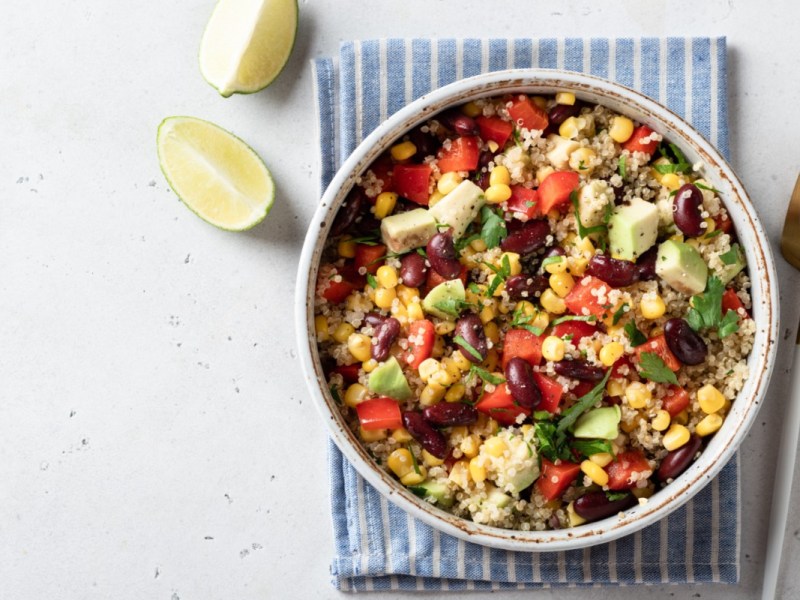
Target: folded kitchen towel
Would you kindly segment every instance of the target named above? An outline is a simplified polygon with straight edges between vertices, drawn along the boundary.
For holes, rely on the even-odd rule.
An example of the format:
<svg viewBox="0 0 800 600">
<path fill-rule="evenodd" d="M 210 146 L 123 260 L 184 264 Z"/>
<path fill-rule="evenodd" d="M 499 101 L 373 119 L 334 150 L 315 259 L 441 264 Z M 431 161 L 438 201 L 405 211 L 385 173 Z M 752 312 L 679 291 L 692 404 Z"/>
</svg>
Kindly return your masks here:
<svg viewBox="0 0 800 600">
<path fill-rule="evenodd" d="M 616 585 L 700 582 L 736 583 L 739 575 L 739 489 L 736 457 L 693 499 L 662 521 L 617 541 L 576 551 L 541 553 L 513 552 L 488 548 L 451 537 L 416 520 L 381 496 L 360 476 L 331 442 L 329 452 L 335 552 L 331 568 L 334 586 L 347 591 L 388 590 L 482 590 L 594 585 Z M 724 38 L 466 40 L 386 39 L 343 43 L 338 59 L 322 58 L 315 61 L 317 105 L 320 129 L 322 190 L 326 187 L 342 160 L 380 123 L 409 102 L 438 87 L 471 75 L 510 68 L 541 67 L 587 72 L 639 90 L 684 116 L 727 157 L 726 47 Z"/>
</svg>

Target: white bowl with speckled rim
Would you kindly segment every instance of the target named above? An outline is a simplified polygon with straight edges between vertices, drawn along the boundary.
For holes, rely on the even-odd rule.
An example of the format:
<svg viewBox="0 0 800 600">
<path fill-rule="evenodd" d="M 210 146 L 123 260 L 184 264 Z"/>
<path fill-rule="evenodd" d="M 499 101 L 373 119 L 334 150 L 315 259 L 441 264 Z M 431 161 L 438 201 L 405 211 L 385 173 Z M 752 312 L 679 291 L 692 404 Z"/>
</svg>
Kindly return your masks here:
<svg viewBox="0 0 800 600">
<path fill-rule="evenodd" d="M 458 81 L 434 91 L 409 104 L 380 125 L 348 157 L 329 185 L 309 226 L 299 263 L 295 304 L 296 329 L 299 354 L 310 393 L 334 441 L 357 471 L 384 496 L 417 518 L 439 530 L 465 540 L 497 548 L 520 551 L 557 551 L 580 548 L 617 539 L 654 523 L 682 505 L 707 484 L 730 459 L 748 432 L 764 399 L 775 358 L 779 325 L 778 283 L 769 243 L 744 187 L 718 151 L 678 115 L 636 91 L 599 78 L 574 72 L 540 69 L 497 71 Z M 415 496 L 374 463 L 347 425 L 329 391 L 320 364 L 313 323 L 315 285 L 323 247 L 335 214 L 356 180 L 374 160 L 406 132 L 444 109 L 479 98 L 509 93 L 550 94 L 568 89 L 580 99 L 607 106 L 646 124 L 679 145 L 692 163 L 704 162 L 703 176 L 720 191 L 745 252 L 752 281 L 753 318 L 758 325 L 753 348 L 748 360 L 750 374 L 722 427 L 711 439 L 698 459 L 680 476 L 646 502 L 618 515 L 570 529 L 528 532 L 486 526 L 449 514 Z"/>
</svg>

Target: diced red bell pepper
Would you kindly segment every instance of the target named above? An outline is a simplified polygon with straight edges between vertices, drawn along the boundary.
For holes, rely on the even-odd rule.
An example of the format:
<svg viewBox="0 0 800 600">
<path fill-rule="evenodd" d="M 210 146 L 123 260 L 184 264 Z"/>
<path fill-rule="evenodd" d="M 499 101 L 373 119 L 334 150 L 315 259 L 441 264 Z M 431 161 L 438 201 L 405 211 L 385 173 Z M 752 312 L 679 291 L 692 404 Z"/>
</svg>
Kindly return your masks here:
<svg viewBox="0 0 800 600">
<path fill-rule="evenodd" d="M 432 351 L 435 340 L 435 330 L 434 325 L 431 321 L 424 319 L 412 321 L 409 327 L 409 346 L 406 361 L 412 369 L 418 369 L 421 363 L 432 355 Z"/>
<path fill-rule="evenodd" d="M 612 367 L 612 371 L 610 378 L 638 379 L 638 374 L 633 364 L 628 355 L 624 355 L 616 361 Z"/>
<path fill-rule="evenodd" d="M 674 372 L 678 371 L 682 365 L 679 360 L 668 347 L 664 334 L 650 338 L 647 342 L 635 348 L 637 362 L 641 361 L 641 355 L 646 352 L 656 354 L 665 364 L 668 368 Z"/>
<path fill-rule="evenodd" d="M 618 454 L 613 462 L 610 463 L 605 469 L 609 476 L 608 488 L 611 490 L 622 490 L 629 489 L 635 486 L 637 481 L 641 479 L 643 474 L 645 479 L 652 474 L 652 469 L 644 456 L 638 451 L 629 451 Z"/>
<path fill-rule="evenodd" d="M 338 365 L 332 369 L 333 372 L 341 375 L 345 383 L 350 384 L 357 382 L 360 368 L 360 364 L 356 363 L 351 365 Z"/>
<path fill-rule="evenodd" d="M 560 402 L 564 392 L 562 386 L 556 381 L 538 372 L 534 372 L 533 375 L 536 383 L 540 390 L 542 398 L 540 403 L 535 410 L 543 410 L 555 414 L 558 410 Z"/>
<path fill-rule="evenodd" d="M 356 270 L 360 271 L 361 267 L 365 268 L 367 272 L 374 275 L 382 264 L 387 253 L 387 249 L 385 245 L 379 244 L 372 245 L 362 244 L 357 244 L 355 253 L 354 264 Z"/>
<path fill-rule="evenodd" d="M 380 192 L 389 192 L 393 191 L 392 184 L 392 177 L 391 172 L 393 171 L 394 165 L 388 155 L 383 155 L 370 166 L 370 169 L 377 178 L 383 182 L 380 188 Z M 377 196 L 371 198 L 367 197 L 370 202 L 374 203 Z"/>
<path fill-rule="evenodd" d="M 344 301 L 357 287 L 356 285 L 349 281 L 343 279 L 342 281 L 329 281 L 322 295 L 327 301 L 333 304 L 338 304 Z"/>
<path fill-rule="evenodd" d="M 464 136 L 451 140 L 449 149 L 442 149 L 439 154 L 438 163 L 438 167 L 442 173 L 454 171 L 471 171 L 477 169 L 480 152 L 478 138 L 474 136 Z"/>
<path fill-rule="evenodd" d="M 717 230 L 721 230 L 723 233 L 728 234 L 732 231 L 733 227 L 733 222 L 727 214 L 723 216 L 722 214 L 717 214 L 719 215 L 714 216 L 715 226 Z"/>
<path fill-rule="evenodd" d="M 690 402 L 690 397 L 688 392 L 683 388 L 679 386 L 671 385 L 662 400 L 662 407 L 669 413 L 671 417 L 674 417 L 687 408 Z"/>
<path fill-rule="evenodd" d="M 522 414 L 529 417 L 531 410 L 517 404 L 509 391 L 506 382 L 496 386 L 494 391 L 485 393 L 474 407 L 479 411 L 491 417 L 502 425 L 513 425 L 517 423 L 517 418 Z"/>
<path fill-rule="evenodd" d="M 428 292 L 438 285 L 448 280 L 443 277 L 437 272 L 433 268 L 429 268 L 427 272 L 425 292 Z M 466 287 L 469 270 L 466 265 L 462 265 L 461 272 L 458 277 Z"/>
<path fill-rule="evenodd" d="M 513 185 L 511 188 L 512 195 L 508 202 L 508 210 L 517 219 L 524 222 L 534 218 L 540 214 L 538 208 L 538 192 L 536 190 L 519 185 Z"/>
<path fill-rule="evenodd" d="M 510 360 L 515 357 L 523 358 L 533 366 L 538 366 L 542 358 L 542 343 L 545 336 L 537 336 L 534 333 L 524 329 L 510 329 L 506 334 L 503 345 L 502 368 L 505 370 Z"/>
<path fill-rule="evenodd" d="M 513 133 L 513 124 L 498 117 L 488 117 L 480 115 L 475 119 L 480 132 L 480 136 L 485 142 L 493 141 L 497 143 L 500 149 L 504 148 L 505 144 Z"/>
<path fill-rule="evenodd" d="M 570 194 L 579 186 L 579 177 L 578 173 L 570 171 L 555 171 L 545 178 L 541 183 L 538 189 L 539 212 L 544 215 L 548 214 L 552 208 L 556 208 L 569 202 Z"/>
<path fill-rule="evenodd" d="M 365 430 L 398 429 L 403 426 L 401 411 L 398 402 L 391 398 L 385 397 L 378 397 L 378 398 L 367 400 L 362 402 L 356 406 L 356 410 L 359 420 L 360 426 Z"/>
<path fill-rule="evenodd" d="M 549 121 L 546 111 L 540 108 L 536 105 L 526 96 L 521 96 L 514 99 L 508 109 L 509 115 L 516 124 L 529 130 L 542 130 L 546 129 Z"/>
<path fill-rule="evenodd" d="M 577 282 L 572 289 L 564 299 L 566 306 L 570 313 L 577 315 L 584 315 L 587 313 L 602 319 L 608 310 L 612 308 L 608 303 L 607 295 L 612 289 L 609 285 L 597 278 L 592 276 L 587 276 Z"/>
<path fill-rule="evenodd" d="M 749 316 L 744 305 L 739 297 L 732 288 L 727 288 L 723 294 L 722 299 L 721 306 L 723 317 L 729 309 L 733 311 L 742 318 L 749 318 Z"/>
<path fill-rule="evenodd" d="M 577 386 L 576 386 L 569 391 L 577 398 L 580 398 L 590 392 L 597 384 L 596 382 L 584 381 L 580 381 Z"/>
<path fill-rule="evenodd" d="M 430 177 L 433 168 L 427 164 L 396 164 L 393 169 L 392 184 L 395 192 L 401 196 L 416 203 L 424 206 L 428 206 Z"/>
<path fill-rule="evenodd" d="M 357 272 L 350 262 L 342 267 L 335 267 L 328 265 L 322 267 L 320 278 L 327 277 L 327 281 L 320 281 L 320 287 L 325 287 L 321 294 L 327 301 L 333 304 L 337 304 L 343 302 L 351 292 L 363 286 L 363 277 L 358 276 Z M 338 274 L 340 281 L 333 280 Z"/>
<path fill-rule="evenodd" d="M 649 137 L 653 132 L 653 130 L 645 125 L 640 125 L 639 127 L 635 128 L 630 138 L 623 145 L 623 149 L 627 150 L 632 153 L 638 151 L 652 156 L 658 147 L 659 142 L 655 140 L 650 140 Z M 646 137 L 649 141 L 643 141 Z"/>
<path fill-rule="evenodd" d="M 580 464 L 565 461 L 561 461 L 557 465 L 546 458 L 542 458 L 542 465 L 540 475 L 536 482 L 536 487 L 541 494 L 549 501 L 559 498 L 570 485 L 575 481 L 579 474 L 581 469 Z"/>
<path fill-rule="evenodd" d="M 571 336 L 570 340 L 576 347 L 582 339 L 586 337 L 590 337 L 596 333 L 599 329 L 594 325 L 585 321 L 566 321 L 553 327 L 552 334 L 557 337 L 564 338 L 567 336 Z"/>
</svg>

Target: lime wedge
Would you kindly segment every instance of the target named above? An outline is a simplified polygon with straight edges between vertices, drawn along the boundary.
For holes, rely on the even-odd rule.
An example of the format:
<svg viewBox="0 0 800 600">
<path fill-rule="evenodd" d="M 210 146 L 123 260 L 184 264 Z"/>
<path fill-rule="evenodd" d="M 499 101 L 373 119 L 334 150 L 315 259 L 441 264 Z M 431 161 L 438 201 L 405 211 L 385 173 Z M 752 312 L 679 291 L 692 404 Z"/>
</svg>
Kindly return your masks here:
<svg viewBox="0 0 800 600">
<path fill-rule="evenodd" d="M 261 222 L 268 213 L 274 201 L 274 183 L 269 171 L 259 156 L 243 141 L 229 132 L 209 122 L 192 117 L 176 116 L 164 119 L 158 128 L 157 145 L 160 166 L 169 184 L 182 201 L 195 213 L 210 224 L 226 230 L 239 231 L 248 229 Z"/>
<path fill-rule="evenodd" d="M 267 87 L 280 73 L 288 60 L 295 41 L 298 18 L 297 0 L 219 0 L 206 27 L 201 43 L 199 59 L 202 76 L 226 98 L 234 93 L 252 93 Z"/>
</svg>

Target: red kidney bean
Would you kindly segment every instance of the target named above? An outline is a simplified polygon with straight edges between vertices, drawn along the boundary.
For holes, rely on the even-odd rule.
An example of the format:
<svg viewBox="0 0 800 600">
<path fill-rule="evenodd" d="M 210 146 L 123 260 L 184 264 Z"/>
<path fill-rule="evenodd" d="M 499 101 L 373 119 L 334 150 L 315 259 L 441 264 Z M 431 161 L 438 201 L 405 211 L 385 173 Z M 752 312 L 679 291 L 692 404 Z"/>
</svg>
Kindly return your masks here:
<svg viewBox="0 0 800 600">
<path fill-rule="evenodd" d="M 689 365 L 696 365 L 700 364 L 705 360 L 707 353 L 707 347 L 701 336 L 694 331 L 684 319 L 680 318 L 674 318 L 667 321 L 664 327 L 664 332 L 666 341 L 669 348 L 682 363 Z"/>
<path fill-rule="evenodd" d="M 389 357 L 390 353 L 391 347 L 400 332 L 401 326 L 399 321 L 393 317 L 389 317 L 376 327 L 372 338 L 371 353 L 372 358 L 379 362 L 384 361 Z"/>
<path fill-rule="evenodd" d="M 587 270 L 588 274 L 600 279 L 612 287 L 617 288 L 630 286 L 638 280 L 638 275 L 639 271 L 635 263 L 624 260 L 615 259 L 606 254 L 595 254 L 590 261 Z"/>
<path fill-rule="evenodd" d="M 505 370 L 507 385 L 517 403 L 524 408 L 533 409 L 537 407 L 542 399 L 541 392 L 536 383 L 533 376 L 533 370 L 530 364 L 525 360 L 519 357 L 514 357 L 509 360 Z"/>
<path fill-rule="evenodd" d="M 479 129 L 474 119 L 465 115 L 459 115 L 452 120 L 452 127 L 455 133 L 461 136 L 474 136 L 479 134 Z"/>
<path fill-rule="evenodd" d="M 409 139 L 415 146 L 417 150 L 416 155 L 422 157 L 435 155 L 437 152 L 440 145 L 438 139 L 433 136 L 429 133 L 421 131 L 421 129 L 417 128 L 410 132 Z"/>
<path fill-rule="evenodd" d="M 520 274 L 509 277 L 505 283 L 505 289 L 511 299 L 516 301 L 523 300 L 532 300 L 539 294 L 549 287 L 548 279 L 543 275 L 536 275 Z"/>
<path fill-rule="evenodd" d="M 565 250 L 560 246 L 553 246 L 545 253 L 543 258 L 547 258 L 555 256 L 565 256 L 566 254 Z"/>
<path fill-rule="evenodd" d="M 357 217 L 352 227 L 353 232 L 360 235 L 369 235 L 380 229 L 380 221 L 375 218 L 371 213 L 366 213 Z"/>
<path fill-rule="evenodd" d="M 584 360 L 576 359 L 574 360 L 562 360 L 554 363 L 554 369 L 556 373 L 562 376 L 583 381 L 596 382 L 602 380 L 605 374 L 604 369 L 590 364 Z"/>
<path fill-rule="evenodd" d="M 434 426 L 441 427 L 448 427 L 471 424 L 477 421 L 478 417 L 478 412 L 474 407 L 469 404 L 461 402 L 452 403 L 448 402 L 441 402 L 434 405 L 424 408 L 422 413 L 425 419 Z"/>
<path fill-rule="evenodd" d="M 495 154 L 487 150 L 485 150 L 480 153 L 479 157 L 478 170 L 488 166 L 488 164 L 494 160 Z"/>
<path fill-rule="evenodd" d="M 464 347 L 460 346 L 458 347 L 463 356 L 474 363 L 480 363 L 488 354 L 488 348 L 483 325 L 479 317 L 473 313 L 460 318 L 457 322 L 454 332 L 456 336 L 460 336 L 475 350 L 481 355 L 480 360 Z"/>
<path fill-rule="evenodd" d="M 614 515 L 631 507 L 638 503 L 636 498 L 631 492 L 625 492 L 623 497 L 617 500 L 609 500 L 605 492 L 601 491 L 588 493 L 575 500 L 573 506 L 575 513 L 588 521 L 596 521 Z"/>
<path fill-rule="evenodd" d="M 695 435 L 683 446 L 670 452 L 662 461 L 657 472 L 658 479 L 663 482 L 676 478 L 687 469 L 702 446 L 702 438 Z"/>
<path fill-rule="evenodd" d="M 674 211 L 673 217 L 676 225 L 683 233 L 689 236 L 699 236 L 705 231 L 701 226 L 703 220 L 701 215 L 702 199 L 702 193 L 694 184 L 684 184 L 678 191 L 674 199 L 673 211 Z"/>
<path fill-rule="evenodd" d="M 387 318 L 379 313 L 373 311 L 365 314 L 364 320 L 367 324 L 375 328 L 382 324 Z"/>
<path fill-rule="evenodd" d="M 424 258 L 416 252 L 412 252 L 402 257 L 401 262 L 400 275 L 404 286 L 417 288 L 425 283 L 427 275 L 427 266 Z"/>
<path fill-rule="evenodd" d="M 654 247 L 642 254 L 637 260 L 636 265 L 638 272 L 638 277 L 639 281 L 648 281 L 657 279 L 656 269 L 655 271 L 657 256 L 657 246 Z"/>
<path fill-rule="evenodd" d="M 508 235 L 501 243 L 502 251 L 513 252 L 523 255 L 529 254 L 543 247 L 547 243 L 547 238 L 551 233 L 550 227 L 547 220 L 535 220 L 527 222 L 518 230 Z"/>
<path fill-rule="evenodd" d="M 485 190 L 489 187 L 490 183 L 490 172 L 481 172 L 478 177 L 477 184 L 481 189 Z"/>
<path fill-rule="evenodd" d="M 434 456 L 440 459 L 444 459 L 447 457 L 449 450 L 447 442 L 443 434 L 436 429 L 424 418 L 421 412 L 403 412 L 403 423 L 406 429 L 413 438 L 422 445 L 422 447 Z"/>
<path fill-rule="evenodd" d="M 550 124 L 556 125 L 560 125 L 569 118 L 579 115 L 581 108 L 577 101 L 574 105 L 569 105 L 557 104 L 551 108 L 548 114 L 548 120 Z"/>
<path fill-rule="evenodd" d="M 461 272 L 461 264 L 458 259 L 454 244 L 453 235 L 451 229 L 434 235 L 428 243 L 426 249 L 428 260 L 435 271 L 445 279 L 453 279 L 459 276 Z"/>
<path fill-rule="evenodd" d="M 361 213 L 362 206 L 364 201 L 364 194 L 361 188 L 354 188 L 348 195 L 337 213 L 330 234 L 334 236 L 343 234 L 356 220 Z"/>
</svg>

